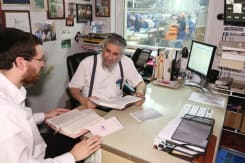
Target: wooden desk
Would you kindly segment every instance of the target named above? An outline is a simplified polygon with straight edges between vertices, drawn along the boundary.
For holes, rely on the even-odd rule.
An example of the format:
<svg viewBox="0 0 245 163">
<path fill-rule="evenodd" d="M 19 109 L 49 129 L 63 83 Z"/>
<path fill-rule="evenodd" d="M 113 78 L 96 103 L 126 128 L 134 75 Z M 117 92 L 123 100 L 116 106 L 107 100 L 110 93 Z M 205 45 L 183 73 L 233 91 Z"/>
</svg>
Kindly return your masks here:
<svg viewBox="0 0 245 163">
<path fill-rule="evenodd" d="M 188 100 L 189 97 L 193 91 L 200 91 L 195 88 L 186 87 L 182 87 L 178 89 L 171 89 L 153 85 L 152 84 L 148 84 L 146 92 L 146 100 L 142 106 L 132 106 L 122 111 L 113 110 L 105 115 L 105 119 L 114 116 L 119 120 L 124 127 L 124 129 L 118 131 L 112 134 L 105 137 L 103 142 L 102 149 L 102 163 L 131 163 L 133 162 L 142 163 L 146 162 L 159 163 L 165 162 L 178 163 L 186 162 L 179 158 L 173 156 L 161 151 L 159 151 L 153 148 L 153 143 L 155 137 L 159 132 L 171 119 L 175 118 L 185 103 L 196 103 Z M 207 107 L 213 109 L 213 118 L 215 118 L 215 124 L 214 128 L 213 133 L 217 138 L 215 150 L 215 156 L 213 160 L 214 163 L 216 159 L 216 155 L 220 140 L 225 112 L 225 109 L 217 108 L 211 106 L 198 103 L 198 105 Z M 143 109 L 149 109 L 152 108 L 162 113 L 163 117 L 152 120 L 150 120 L 143 122 L 138 122 L 128 114 L 131 112 L 134 112 Z"/>
</svg>

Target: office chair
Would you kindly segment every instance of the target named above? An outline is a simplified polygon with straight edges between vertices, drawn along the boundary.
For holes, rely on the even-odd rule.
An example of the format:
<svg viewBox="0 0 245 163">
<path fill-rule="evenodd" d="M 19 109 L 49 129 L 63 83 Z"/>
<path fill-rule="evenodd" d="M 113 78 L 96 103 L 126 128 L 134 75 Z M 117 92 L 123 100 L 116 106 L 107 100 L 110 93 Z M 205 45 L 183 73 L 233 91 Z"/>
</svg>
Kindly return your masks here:
<svg viewBox="0 0 245 163">
<path fill-rule="evenodd" d="M 97 52 L 88 51 L 90 52 L 86 52 L 76 53 L 67 57 L 66 64 L 67 62 L 67 69 L 68 73 L 69 81 L 73 78 L 72 77 L 76 71 L 76 70 L 78 66 L 81 61 L 82 60 L 87 57 L 93 55 L 97 55 Z M 81 104 L 78 101 L 71 96 L 69 91 L 67 88 L 67 92 L 70 100 L 71 109 L 72 108 L 79 106 Z"/>
<path fill-rule="evenodd" d="M 145 49 L 137 48 L 135 52 L 132 57 L 132 59 L 137 70 L 141 75 L 145 82 L 149 82 L 150 77 L 151 78 L 153 70 L 153 66 L 149 66 L 146 64 L 151 58 L 151 54 L 152 50 L 150 49 Z"/>
<path fill-rule="evenodd" d="M 87 57 L 92 55 L 96 55 L 97 53 L 98 52 L 94 52 L 90 51 L 92 52 L 84 52 L 78 53 L 68 56 L 66 62 L 67 60 L 67 67 L 69 79 L 70 81 L 75 72 L 81 60 L 82 60 Z"/>
</svg>

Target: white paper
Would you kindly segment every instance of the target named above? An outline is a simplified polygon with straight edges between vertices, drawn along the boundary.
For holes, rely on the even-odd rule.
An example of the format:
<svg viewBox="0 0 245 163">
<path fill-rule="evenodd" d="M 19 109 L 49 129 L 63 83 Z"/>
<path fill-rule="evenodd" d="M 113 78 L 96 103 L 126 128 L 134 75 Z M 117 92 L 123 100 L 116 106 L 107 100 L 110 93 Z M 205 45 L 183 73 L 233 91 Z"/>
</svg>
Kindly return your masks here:
<svg viewBox="0 0 245 163">
<path fill-rule="evenodd" d="M 119 130 L 123 128 L 123 127 L 119 121 L 118 121 L 116 117 L 112 117 L 112 118 L 105 120 L 101 121 L 98 123 L 94 125 L 89 127 L 89 129 L 93 135 L 98 135 L 102 136 L 102 137 L 110 134 Z"/>
<path fill-rule="evenodd" d="M 138 111 L 134 112 L 129 114 L 138 121 L 140 122 L 152 119 L 154 119 L 158 118 L 162 116 L 162 114 L 158 112 L 153 109 L 147 109 Z"/>
<path fill-rule="evenodd" d="M 193 92 L 189 98 L 189 100 L 190 100 L 201 103 L 211 105 L 217 107 L 224 108 L 225 106 L 225 98 L 221 97 L 217 97 L 212 95 L 208 95 L 195 92 Z"/>
</svg>

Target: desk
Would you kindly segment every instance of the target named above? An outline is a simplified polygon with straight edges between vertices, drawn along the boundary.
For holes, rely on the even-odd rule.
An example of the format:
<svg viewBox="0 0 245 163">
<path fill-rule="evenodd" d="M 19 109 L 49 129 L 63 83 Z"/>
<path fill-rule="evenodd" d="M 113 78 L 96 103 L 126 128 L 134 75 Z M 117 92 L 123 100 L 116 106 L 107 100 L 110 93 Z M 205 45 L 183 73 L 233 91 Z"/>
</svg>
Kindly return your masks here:
<svg viewBox="0 0 245 163">
<path fill-rule="evenodd" d="M 165 162 L 170 163 L 180 163 L 185 161 L 161 151 L 159 151 L 153 148 L 153 143 L 155 137 L 164 126 L 171 120 L 177 116 L 182 107 L 186 103 L 196 103 L 188 100 L 189 97 L 193 91 L 200 91 L 195 88 L 187 87 L 181 87 L 178 89 L 171 89 L 159 86 L 156 86 L 152 84 L 148 84 L 146 92 L 146 100 L 142 106 L 132 106 L 122 111 L 113 110 L 105 115 L 106 119 L 115 115 L 124 127 L 124 129 L 118 131 L 112 134 L 105 137 L 102 146 L 102 163 L 131 163 L 133 162 L 142 163 L 146 162 L 159 163 Z M 219 145 L 223 124 L 225 113 L 225 109 L 217 108 L 199 103 L 197 105 L 209 107 L 209 108 L 213 109 L 213 118 L 215 118 L 215 124 L 214 128 L 213 133 L 217 138 L 215 150 L 215 154 L 213 162 L 215 162 L 217 150 Z M 143 108 L 146 109 L 153 108 L 162 113 L 164 115 L 160 118 L 143 122 L 138 122 L 128 114 L 131 112 L 137 111 Z M 227 98 L 226 101 L 227 104 Z"/>
</svg>

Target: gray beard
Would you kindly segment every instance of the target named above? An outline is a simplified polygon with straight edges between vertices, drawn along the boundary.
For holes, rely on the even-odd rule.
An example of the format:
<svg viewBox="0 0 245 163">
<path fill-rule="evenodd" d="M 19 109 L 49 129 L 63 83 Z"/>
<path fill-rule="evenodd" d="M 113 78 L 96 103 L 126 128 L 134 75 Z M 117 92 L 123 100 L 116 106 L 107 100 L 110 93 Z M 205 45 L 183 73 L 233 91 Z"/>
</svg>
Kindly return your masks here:
<svg viewBox="0 0 245 163">
<path fill-rule="evenodd" d="M 112 65 L 110 65 L 110 66 L 105 64 L 103 58 L 102 59 L 102 66 L 103 68 L 108 70 L 108 71 L 112 72 L 112 71 L 115 67 L 118 62 L 117 62 Z"/>
</svg>

